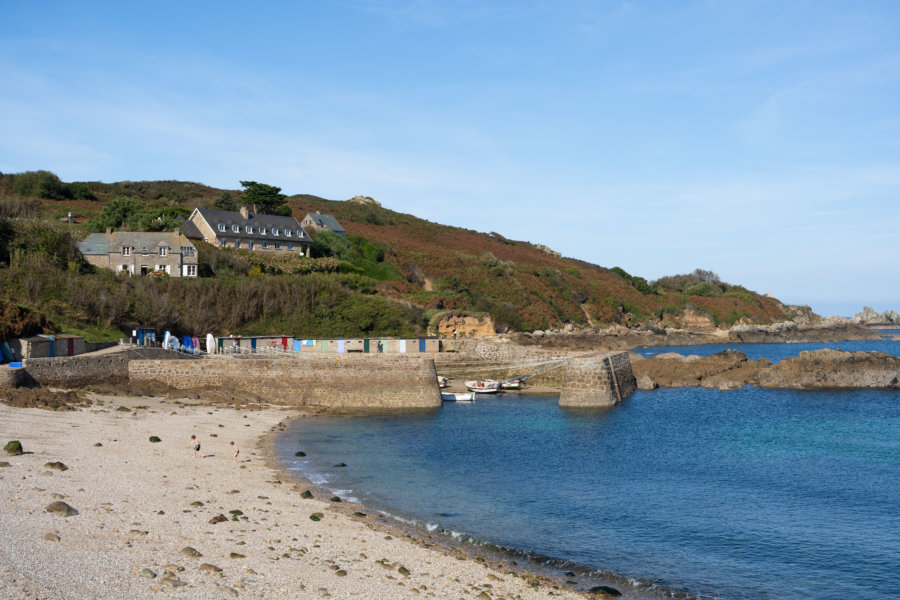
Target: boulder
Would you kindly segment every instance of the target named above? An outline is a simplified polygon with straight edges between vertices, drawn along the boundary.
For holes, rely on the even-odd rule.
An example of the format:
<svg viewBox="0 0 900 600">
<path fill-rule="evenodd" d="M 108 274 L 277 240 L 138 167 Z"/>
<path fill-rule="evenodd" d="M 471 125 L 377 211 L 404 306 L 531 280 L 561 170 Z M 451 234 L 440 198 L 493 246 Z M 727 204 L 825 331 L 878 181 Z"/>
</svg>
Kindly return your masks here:
<svg viewBox="0 0 900 600">
<path fill-rule="evenodd" d="M 15 456 L 23 454 L 23 450 L 21 442 L 17 440 L 12 440 L 7 443 L 4 447 L 4 452 L 6 455 Z"/>
<path fill-rule="evenodd" d="M 810 389 L 825 388 L 900 388 L 900 357 L 878 352 L 845 352 L 838 350 L 822 349 L 802 352 L 797 356 L 788 358 L 760 372 L 759 385 L 763 387 L 776 388 Z"/>
<path fill-rule="evenodd" d="M 79 514 L 78 511 L 63 501 L 56 501 L 46 506 L 44 511 L 58 514 L 65 517 L 73 516 Z"/>
</svg>

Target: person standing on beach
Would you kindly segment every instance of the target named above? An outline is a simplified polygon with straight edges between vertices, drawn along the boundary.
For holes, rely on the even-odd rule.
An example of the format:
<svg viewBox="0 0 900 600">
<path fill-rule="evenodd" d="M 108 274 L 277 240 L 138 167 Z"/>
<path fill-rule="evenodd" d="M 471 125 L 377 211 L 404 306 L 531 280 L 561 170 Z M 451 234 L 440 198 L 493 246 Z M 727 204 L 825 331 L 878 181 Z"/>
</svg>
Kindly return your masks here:
<svg viewBox="0 0 900 600">
<path fill-rule="evenodd" d="M 232 446 L 233 452 L 233 462 L 237 462 L 238 457 L 239 453 L 239 448 L 235 443 L 234 441 L 231 441 L 230 444 Z"/>
<path fill-rule="evenodd" d="M 192 435 L 190 445 L 193 449 L 194 457 L 204 458 L 200 452 L 201 446 L 200 442 L 196 435 Z"/>
</svg>

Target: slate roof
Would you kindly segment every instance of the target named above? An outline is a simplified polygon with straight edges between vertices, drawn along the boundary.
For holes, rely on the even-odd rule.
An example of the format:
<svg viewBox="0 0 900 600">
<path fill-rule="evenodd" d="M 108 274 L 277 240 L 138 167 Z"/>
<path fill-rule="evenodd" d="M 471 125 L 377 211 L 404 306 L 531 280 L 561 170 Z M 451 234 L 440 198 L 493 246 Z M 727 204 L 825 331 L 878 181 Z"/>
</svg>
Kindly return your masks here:
<svg viewBox="0 0 900 600">
<path fill-rule="evenodd" d="M 203 240 L 204 236 L 194 223 L 180 216 L 175 219 L 179 222 L 179 227 L 185 236 L 190 239 Z"/>
<path fill-rule="evenodd" d="M 157 253 L 160 247 L 168 247 L 173 254 L 180 253 L 182 246 L 194 246 L 185 236 L 171 232 L 134 232 L 120 231 L 110 233 L 108 238 L 106 233 L 94 233 L 78 244 L 79 251 L 86 255 L 105 255 L 111 251 L 117 252 L 126 246 L 133 248 L 135 253 Z"/>
<path fill-rule="evenodd" d="M 299 242 L 304 243 L 312 243 L 311 239 L 294 217 L 250 213 L 246 220 L 240 212 L 196 208 L 194 212 L 200 215 L 209 225 L 217 236 L 236 237 L 243 239 Z M 226 231 L 219 231 L 218 224 L 225 224 Z M 291 229 L 291 237 L 284 235 L 284 229 Z M 239 232 L 234 232 L 232 228 L 233 224 L 239 226 Z M 279 236 L 272 233 L 273 229 L 279 229 Z M 252 233 L 247 233 L 246 226 L 252 227 Z M 261 233 L 261 228 L 265 229 L 266 233 Z"/>
<path fill-rule="evenodd" d="M 340 224 L 335 217 L 329 214 L 311 212 L 306 214 L 306 218 L 310 218 L 319 228 L 327 230 L 340 235 L 345 235 L 346 231 Z"/>
</svg>

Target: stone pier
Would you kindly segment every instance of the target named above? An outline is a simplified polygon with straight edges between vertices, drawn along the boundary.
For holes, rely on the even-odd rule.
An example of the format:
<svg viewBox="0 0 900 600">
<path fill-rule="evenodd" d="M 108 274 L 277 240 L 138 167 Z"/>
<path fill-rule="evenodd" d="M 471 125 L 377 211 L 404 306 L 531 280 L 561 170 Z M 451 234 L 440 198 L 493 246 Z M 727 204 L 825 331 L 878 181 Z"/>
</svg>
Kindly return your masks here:
<svg viewBox="0 0 900 600">
<path fill-rule="evenodd" d="M 565 367 L 565 374 L 559 403 L 561 407 L 582 408 L 595 408 L 612 406 L 628 397 L 637 387 L 632 371 L 628 352 L 615 353 L 597 354 L 568 360 Z"/>
<path fill-rule="evenodd" d="M 223 387 L 236 392 L 245 391 L 279 404 L 322 407 L 334 409 L 439 409 L 442 403 L 433 360 L 411 356 L 394 356 L 359 354 L 296 354 L 283 358 L 232 358 L 211 356 L 195 361 L 132 360 L 127 367 L 130 381 L 157 381 L 178 389 L 186 390 Z"/>
</svg>

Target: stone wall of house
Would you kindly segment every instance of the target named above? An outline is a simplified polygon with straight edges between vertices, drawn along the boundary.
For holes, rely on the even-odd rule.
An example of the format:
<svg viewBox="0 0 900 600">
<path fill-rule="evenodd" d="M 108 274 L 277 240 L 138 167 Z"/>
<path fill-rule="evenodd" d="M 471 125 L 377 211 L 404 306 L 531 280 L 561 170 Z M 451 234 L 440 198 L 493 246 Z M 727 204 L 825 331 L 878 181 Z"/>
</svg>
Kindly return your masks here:
<svg viewBox="0 0 900 600">
<path fill-rule="evenodd" d="M 201 360 L 176 362 L 153 360 L 134 360 L 128 365 L 129 377 L 132 381 L 158 381 L 180 390 L 224 387 L 237 392 L 244 391 L 283 404 L 348 409 L 440 408 L 441 402 L 433 360 L 406 356 L 374 356 L 362 354 L 296 354 L 280 358 L 254 358 L 207 357 Z"/>
<path fill-rule="evenodd" d="M 575 408 L 595 408 L 612 406 L 629 396 L 637 387 L 632 371 L 628 352 L 589 355 L 583 358 L 574 358 L 567 362 L 564 382 L 559 402 L 560 406 Z"/>
</svg>

